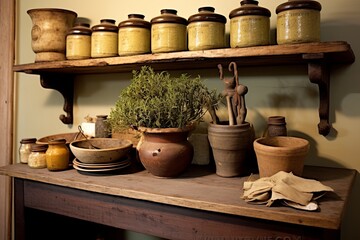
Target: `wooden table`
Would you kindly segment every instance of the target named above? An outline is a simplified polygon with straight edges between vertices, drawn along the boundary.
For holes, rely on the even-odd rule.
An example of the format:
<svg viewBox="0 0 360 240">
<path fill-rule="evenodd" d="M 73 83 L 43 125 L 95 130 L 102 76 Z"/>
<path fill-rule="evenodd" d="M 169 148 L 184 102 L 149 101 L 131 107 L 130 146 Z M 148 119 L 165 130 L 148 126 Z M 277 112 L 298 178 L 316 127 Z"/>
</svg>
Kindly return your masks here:
<svg viewBox="0 0 360 240">
<path fill-rule="evenodd" d="M 319 202 L 321 210 L 317 212 L 306 212 L 282 206 L 270 207 L 245 203 L 240 197 L 242 193 L 242 186 L 247 177 L 227 178 L 219 177 L 207 168 L 193 166 L 183 175 L 174 179 L 166 179 L 156 178 L 144 170 L 137 171 L 129 170 L 117 175 L 105 176 L 92 176 L 81 174 L 74 169 L 60 172 L 51 172 L 46 169 L 32 169 L 22 164 L 0 167 L 0 174 L 8 175 L 14 178 L 15 226 L 15 233 L 16 239 L 30 239 L 29 234 L 34 234 L 34 229 L 42 230 L 31 217 L 35 209 L 42 213 L 54 213 L 58 216 L 65 216 L 97 224 L 135 231 L 169 239 L 205 239 L 209 240 L 270 239 L 338 239 L 340 235 L 340 226 L 349 195 L 357 172 L 355 170 L 334 168 L 306 166 L 304 172 L 304 177 L 316 179 L 333 188 L 336 192 L 325 195 Z M 67 230 L 62 229 L 62 234 Z M 54 234 L 51 239 L 56 239 Z"/>
</svg>

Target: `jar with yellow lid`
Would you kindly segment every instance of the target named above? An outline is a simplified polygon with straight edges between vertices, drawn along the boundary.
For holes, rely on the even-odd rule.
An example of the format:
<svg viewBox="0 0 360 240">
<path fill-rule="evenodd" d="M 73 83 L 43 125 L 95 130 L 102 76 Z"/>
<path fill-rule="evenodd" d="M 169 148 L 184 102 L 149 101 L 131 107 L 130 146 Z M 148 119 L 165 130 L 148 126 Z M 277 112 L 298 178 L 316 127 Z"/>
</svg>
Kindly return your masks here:
<svg viewBox="0 0 360 240">
<path fill-rule="evenodd" d="M 187 25 L 187 19 L 177 16 L 177 11 L 172 9 L 161 9 L 161 15 L 152 19 L 151 22 L 151 49 L 152 53 L 170 52 L 187 50 L 187 35 L 186 31 Z"/>
<path fill-rule="evenodd" d="M 71 60 L 82 59 L 87 59 L 91 57 L 91 36 L 92 30 L 90 29 L 90 25 L 87 23 L 76 23 L 74 27 L 68 32 L 66 39 L 66 58 Z"/>
<path fill-rule="evenodd" d="M 28 162 L 28 166 L 31 168 L 36 168 L 38 169 L 47 167 L 46 160 L 46 153 L 48 146 L 45 144 L 33 144 L 32 147 L 31 153 L 29 156 Z"/>
<path fill-rule="evenodd" d="M 115 24 L 116 21 L 112 19 L 102 19 L 100 24 L 96 25 L 91 28 L 92 32 L 91 39 L 91 57 L 95 58 L 106 57 L 111 57 L 118 56 L 118 28 Z"/>
<path fill-rule="evenodd" d="M 151 41 L 150 33 L 151 27 L 150 22 L 144 20 L 145 16 L 141 14 L 129 14 L 128 19 L 122 22 L 118 26 L 119 29 L 118 34 L 118 53 L 120 56 L 133 55 L 139 54 L 150 53 L 151 49 L 150 45 Z"/>
<path fill-rule="evenodd" d="M 276 8 L 277 18 L 277 43 L 280 44 L 306 43 L 307 42 L 320 42 L 320 18 L 321 4 L 315 1 L 309 0 L 290 0 L 280 5 Z"/>
<path fill-rule="evenodd" d="M 31 154 L 31 148 L 34 143 L 35 145 L 36 139 L 37 138 L 25 138 L 20 141 L 19 154 L 20 162 L 23 163 L 27 164 L 28 162 L 29 155 Z"/>
<path fill-rule="evenodd" d="M 241 6 L 238 8 L 231 11 L 229 15 L 230 21 L 230 46 L 233 48 L 266 45 L 270 44 L 270 19 L 271 13 L 268 9 L 258 6 L 258 1 L 250 0 L 244 0 L 240 2 Z"/>
<path fill-rule="evenodd" d="M 70 152 L 67 146 L 66 145 L 66 140 L 64 139 L 56 139 L 49 141 L 49 145 L 46 153 L 46 159 L 47 169 L 51 171 L 56 171 L 65 170 L 69 168 L 69 156 Z"/>
<path fill-rule="evenodd" d="M 225 35 L 225 30 L 226 18 L 222 15 L 214 13 L 215 8 L 211 7 L 202 7 L 198 9 L 198 13 L 193 15 L 189 17 L 188 22 L 187 31 L 188 29 L 188 49 L 192 51 L 193 50 L 202 50 L 218 48 L 222 48 L 226 46 Z"/>
</svg>

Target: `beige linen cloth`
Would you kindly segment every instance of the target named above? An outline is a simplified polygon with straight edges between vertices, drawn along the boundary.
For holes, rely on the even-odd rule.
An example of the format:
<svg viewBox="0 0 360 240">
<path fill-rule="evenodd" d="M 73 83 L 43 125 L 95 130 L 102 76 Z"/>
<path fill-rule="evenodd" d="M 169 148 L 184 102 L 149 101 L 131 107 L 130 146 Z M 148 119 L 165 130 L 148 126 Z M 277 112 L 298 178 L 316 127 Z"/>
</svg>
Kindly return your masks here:
<svg viewBox="0 0 360 240">
<path fill-rule="evenodd" d="M 242 198 L 247 202 L 257 204 L 265 204 L 270 207 L 275 201 L 279 201 L 282 203 L 291 207 L 309 211 L 313 211 L 318 209 L 318 205 L 315 200 L 323 196 L 326 192 L 333 191 L 332 188 L 324 185 L 320 182 L 312 179 L 307 179 L 296 176 L 291 173 L 281 171 L 272 176 L 261 178 L 256 180 L 252 174 L 248 180 L 244 182 L 243 189 L 244 190 Z"/>
</svg>

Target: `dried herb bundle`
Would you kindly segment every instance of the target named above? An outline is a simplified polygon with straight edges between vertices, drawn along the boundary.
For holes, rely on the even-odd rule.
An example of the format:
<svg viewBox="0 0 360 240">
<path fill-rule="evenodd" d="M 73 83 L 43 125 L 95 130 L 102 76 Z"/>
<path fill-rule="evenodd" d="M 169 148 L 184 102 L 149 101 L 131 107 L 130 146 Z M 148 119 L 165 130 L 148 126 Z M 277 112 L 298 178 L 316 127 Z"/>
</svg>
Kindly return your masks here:
<svg viewBox="0 0 360 240">
<path fill-rule="evenodd" d="M 114 131 L 120 131 L 130 126 L 137 127 L 162 128 L 182 128 L 196 121 L 200 120 L 205 113 L 207 108 L 209 108 L 218 102 L 220 96 L 216 94 L 216 91 L 209 91 L 200 78 L 201 77 L 191 78 L 185 74 L 177 78 L 171 77 L 169 73 L 164 71 L 157 74 L 150 66 L 143 66 L 140 71 L 133 71 L 133 78 L 131 84 L 122 90 L 114 108 L 110 111 L 109 121 Z"/>
</svg>

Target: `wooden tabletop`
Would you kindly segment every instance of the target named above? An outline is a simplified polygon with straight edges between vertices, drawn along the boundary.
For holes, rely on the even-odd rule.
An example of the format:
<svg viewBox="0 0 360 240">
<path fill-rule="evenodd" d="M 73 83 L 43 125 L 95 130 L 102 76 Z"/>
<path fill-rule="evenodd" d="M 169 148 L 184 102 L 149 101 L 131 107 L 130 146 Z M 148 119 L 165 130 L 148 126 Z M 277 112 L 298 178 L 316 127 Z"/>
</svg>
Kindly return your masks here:
<svg viewBox="0 0 360 240">
<path fill-rule="evenodd" d="M 18 178 L 100 193 L 150 201 L 158 203 L 229 214 L 290 223 L 329 229 L 339 229 L 347 201 L 357 172 L 350 169 L 333 168 L 309 166 L 305 166 L 303 177 L 315 179 L 334 189 L 334 193 L 329 193 L 319 200 L 320 212 L 307 212 L 282 206 L 271 207 L 249 204 L 241 199 L 243 183 L 248 177 L 223 178 L 216 175 L 207 167 L 191 166 L 184 174 L 177 178 L 170 179 L 156 178 L 145 170 L 123 172 L 117 175 L 103 176 L 84 175 L 73 169 L 59 172 L 51 172 L 46 169 L 32 169 L 24 164 L 16 164 L 0 168 L 0 174 Z"/>
</svg>

